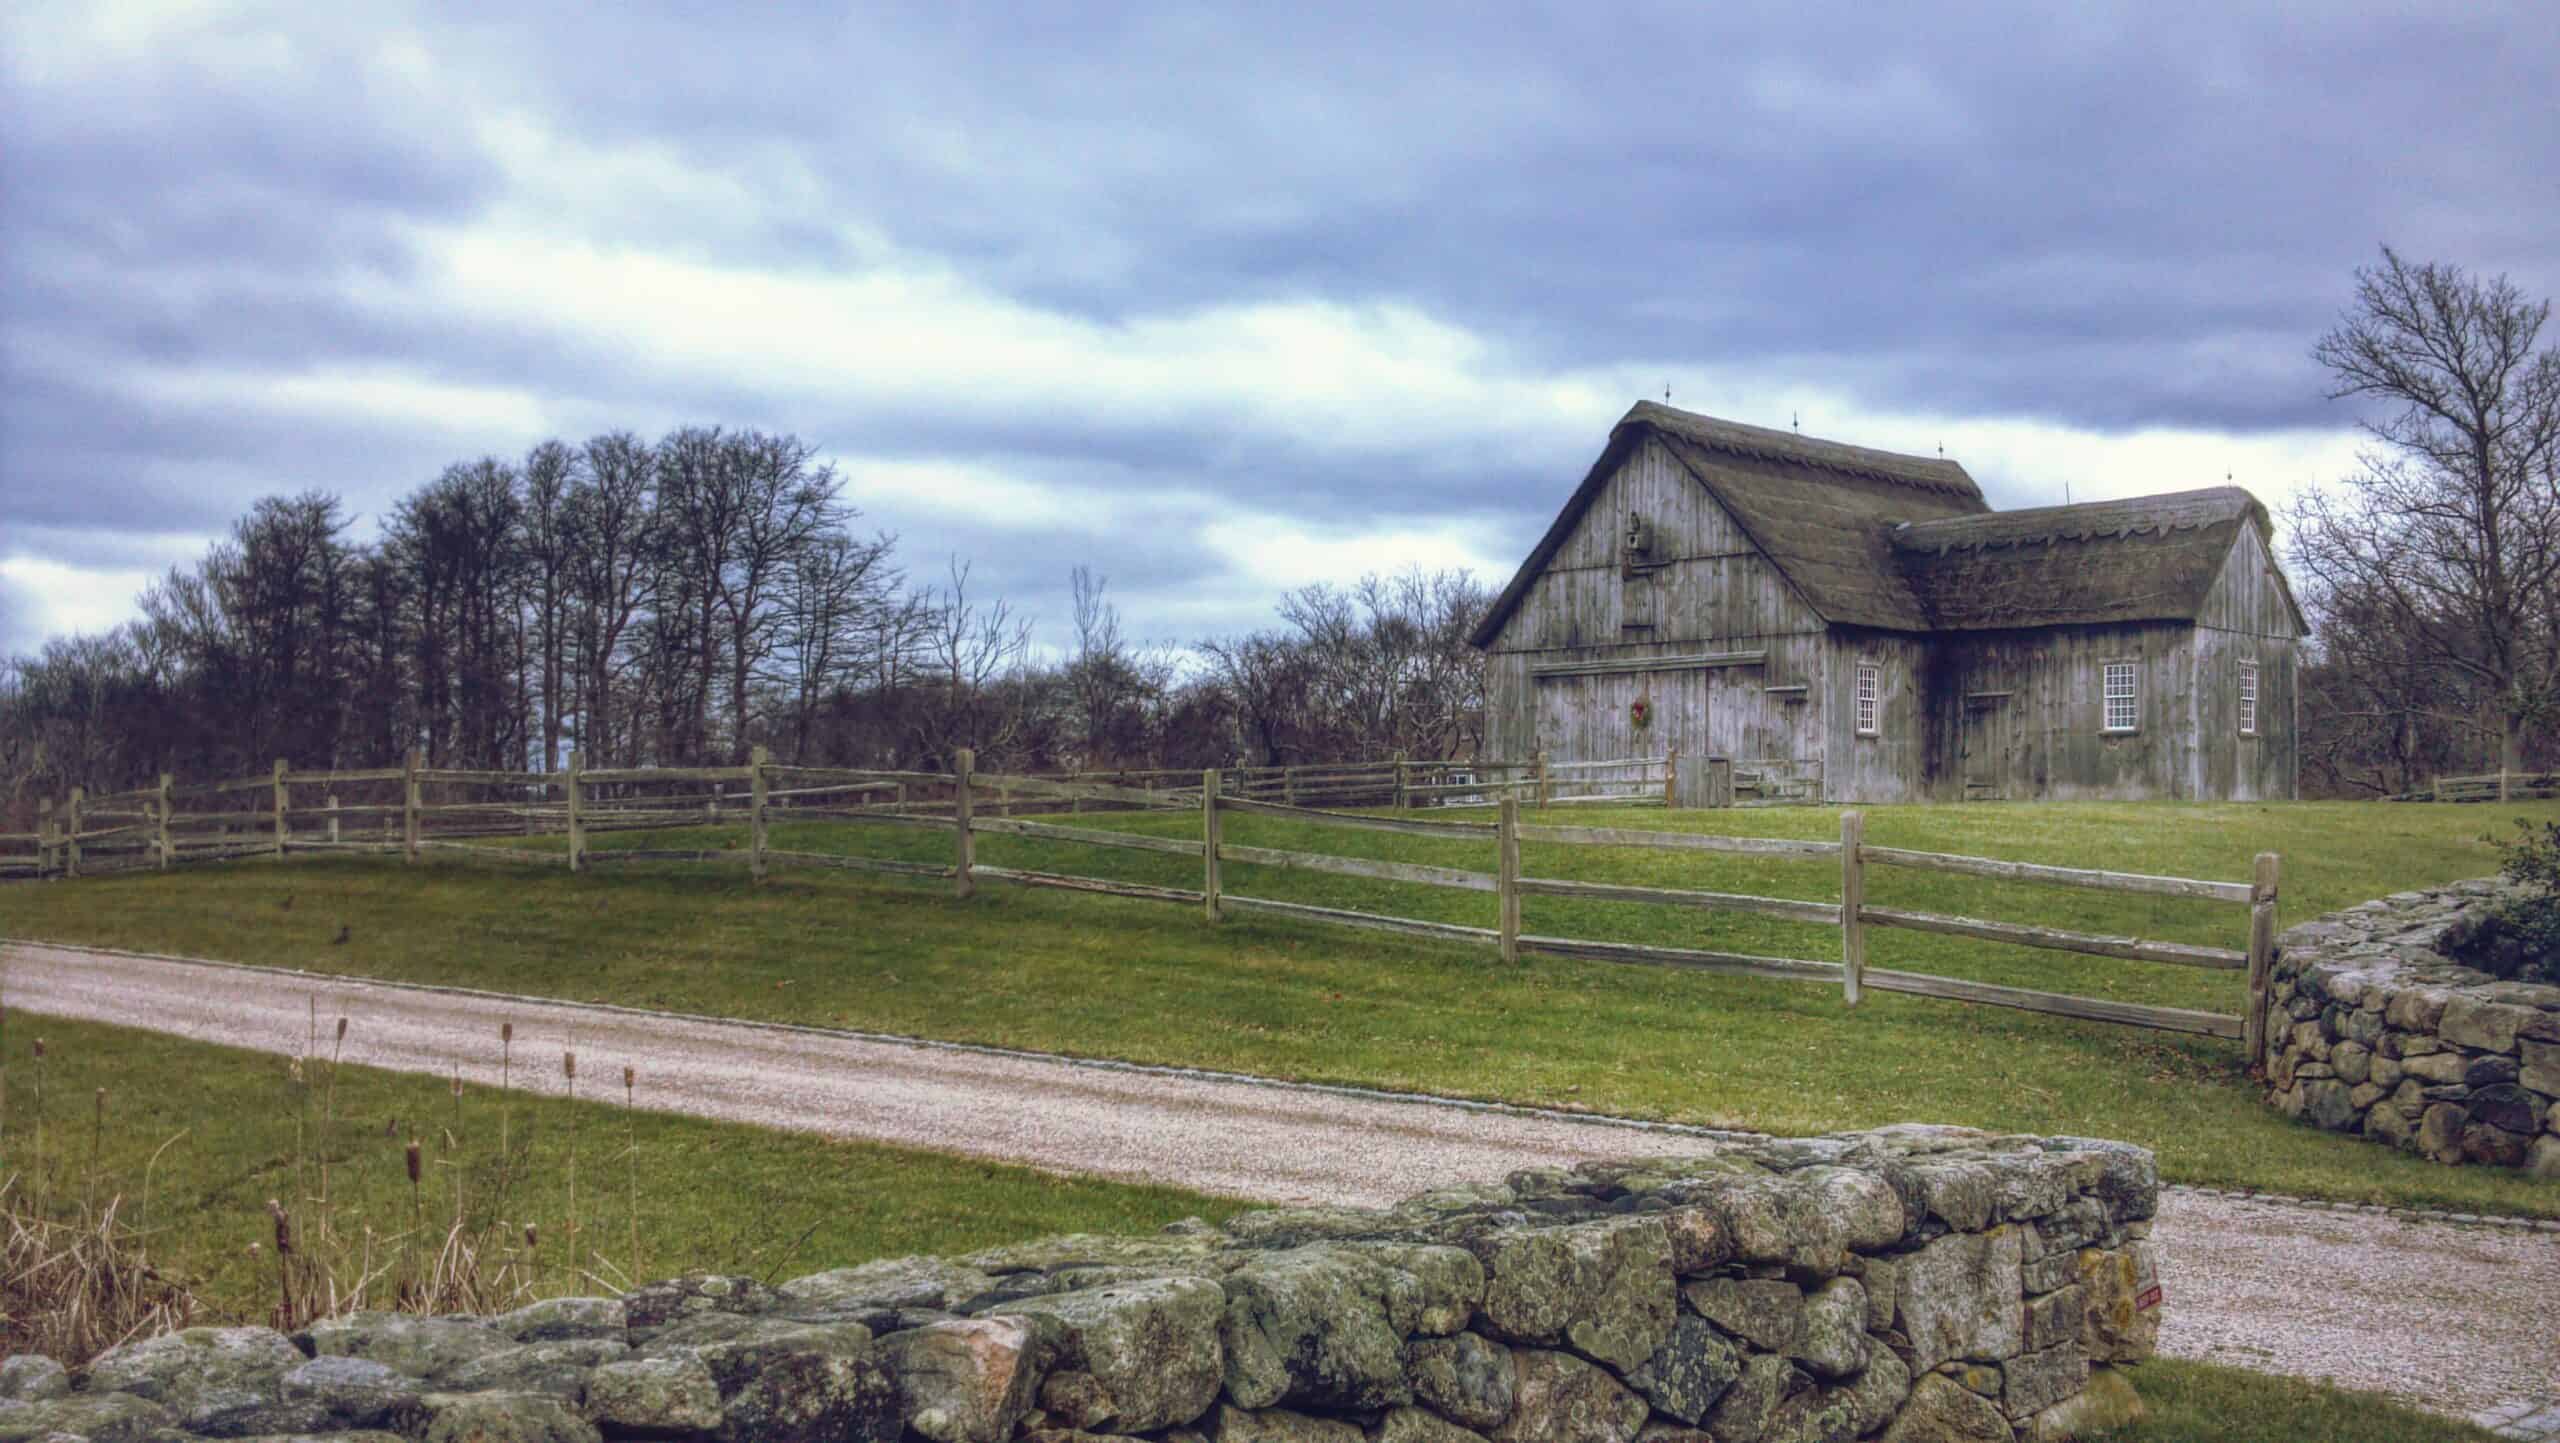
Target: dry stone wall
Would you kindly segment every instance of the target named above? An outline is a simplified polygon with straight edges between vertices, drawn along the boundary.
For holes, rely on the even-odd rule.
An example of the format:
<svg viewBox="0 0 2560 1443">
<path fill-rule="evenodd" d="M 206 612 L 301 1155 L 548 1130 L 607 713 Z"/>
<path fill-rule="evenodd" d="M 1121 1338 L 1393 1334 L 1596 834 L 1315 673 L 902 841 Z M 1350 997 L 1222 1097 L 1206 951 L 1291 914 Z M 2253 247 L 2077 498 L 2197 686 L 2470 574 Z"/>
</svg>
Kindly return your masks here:
<svg viewBox="0 0 2560 1443">
<path fill-rule="evenodd" d="M 1906 1125 L 1863 1134 L 1723 1146 L 1691 1158 L 1517 1172 L 1504 1182 L 1424 1194 L 1388 1210 L 1284 1209 L 1136 1237 L 1066 1236 L 951 1258 L 890 1259 L 768 1286 L 747 1278 L 693 1276 L 613 1298 L 562 1298 L 483 1320 L 356 1314 L 290 1336 L 259 1328 L 201 1328 L 118 1347 L 77 1376 L 24 1357 L 0 1366 L 0 1439 L 237 1437 L 568 1443 L 620 1438 L 1064 1443 L 1130 1435 L 1179 1443 L 1816 1443 L 2046 1440 L 2124 1421 L 2140 1407 L 2118 1369 L 2151 1353 L 2160 1297 L 2148 1234 L 2159 1187 L 2153 1156 L 2127 1144 Z"/>
<path fill-rule="evenodd" d="M 2379 899 L 2290 929 L 2281 935 L 2269 992 L 2269 1101 L 2290 1115 L 2331 1131 L 2354 1133 L 2447 1163 L 2527 1168 L 2536 1176 L 2560 1177 L 2560 985 L 2500 979 L 2456 961 L 2502 894 L 2500 883 L 2479 880 Z"/>
</svg>

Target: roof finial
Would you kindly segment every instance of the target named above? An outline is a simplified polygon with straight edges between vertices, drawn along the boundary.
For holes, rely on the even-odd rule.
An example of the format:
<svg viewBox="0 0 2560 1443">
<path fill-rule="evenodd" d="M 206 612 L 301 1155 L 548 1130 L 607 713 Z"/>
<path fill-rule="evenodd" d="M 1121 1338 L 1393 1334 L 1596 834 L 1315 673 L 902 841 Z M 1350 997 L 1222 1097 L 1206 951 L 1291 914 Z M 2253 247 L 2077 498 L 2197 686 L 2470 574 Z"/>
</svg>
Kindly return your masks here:
<svg viewBox="0 0 2560 1443">
<path fill-rule="evenodd" d="M 1665 404 L 1668 405 L 1672 398 L 1672 391 L 1670 386 L 1666 384 L 1663 394 Z"/>
<path fill-rule="evenodd" d="M 1791 428 L 1796 434 L 1801 435 L 1800 417 L 1799 413 L 1791 410 Z"/>
</svg>

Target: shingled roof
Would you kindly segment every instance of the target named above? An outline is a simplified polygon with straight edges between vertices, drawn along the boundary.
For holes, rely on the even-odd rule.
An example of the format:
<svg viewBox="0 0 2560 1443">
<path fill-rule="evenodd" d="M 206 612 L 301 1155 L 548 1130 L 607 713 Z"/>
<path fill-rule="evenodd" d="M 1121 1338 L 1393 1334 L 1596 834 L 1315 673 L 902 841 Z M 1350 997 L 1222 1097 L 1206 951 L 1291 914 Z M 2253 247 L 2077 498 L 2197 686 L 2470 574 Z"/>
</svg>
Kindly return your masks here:
<svg viewBox="0 0 2560 1443">
<path fill-rule="evenodd" d="M 1474 634 L 1477 647 L 1491 644 L 1631 447 L 1644 436 L 1656 436 L 1828 622 L 1916 632 L 2195 618 L 2243 524 L 2270 535 L 2266 513 L 2246 491 L 2228 487 L 2117 501 L 1992 513 L 1969 474 L 1953 460 L 1875 451 L 1638 402 L 1612 431 L 1608 445 Z"/>
<path fill-rule="evenodd" d="M 2018 510 L 1904 524 L 1890 531 L 1890 547 L 1935 627 L 1943 631 L 2196 618 L 2244 524 L 2256 526 L 2262 538 L 2272 534 L 2264 508 L 2245 490 L 2227 486 L 2154 496 Z"/>
</svg>

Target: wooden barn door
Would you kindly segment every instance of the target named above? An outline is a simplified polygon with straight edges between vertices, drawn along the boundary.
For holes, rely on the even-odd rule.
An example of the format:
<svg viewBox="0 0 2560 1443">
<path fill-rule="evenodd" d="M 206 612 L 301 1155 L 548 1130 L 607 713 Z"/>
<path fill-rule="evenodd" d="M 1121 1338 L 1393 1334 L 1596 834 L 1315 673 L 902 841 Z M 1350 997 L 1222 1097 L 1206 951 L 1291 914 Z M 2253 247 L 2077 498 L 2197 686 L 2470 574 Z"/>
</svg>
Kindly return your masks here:
<svg viewBox="0 0 2560 1443">
<path fill-rule="evenodd" d="M 2004 800 L 2010 797 L 2010 712 L 2007 696 L 1968 698 L 1964 710 L 1961 762 L 1965 801 Z"/>
</svg>

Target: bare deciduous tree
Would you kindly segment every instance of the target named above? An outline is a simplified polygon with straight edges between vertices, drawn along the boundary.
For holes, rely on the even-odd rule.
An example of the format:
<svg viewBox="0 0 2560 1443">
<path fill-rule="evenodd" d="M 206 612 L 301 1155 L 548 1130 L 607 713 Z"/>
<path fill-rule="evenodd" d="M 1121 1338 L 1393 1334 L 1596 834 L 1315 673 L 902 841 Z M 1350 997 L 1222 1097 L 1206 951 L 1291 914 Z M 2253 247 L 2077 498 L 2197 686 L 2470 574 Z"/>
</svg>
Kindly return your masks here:
<svg viewBox="0 0 2560 1443">
<path fill-rule="evenodd" d="M 2360 661 L 2392 672 L 2402 693 L 2438 697 L 2438 714 L 2481 731 L 2502 767 L 2521 769 L 2528 737 L 2560 711 L 2560 354 L 2539 345 L 2550 303 L 2529 301 L 2506 278 L 2480 279 L 2449 265 L 2410 263 L 2386 247 L 2381 265 L 2359 271 L 2355 305 L 2313 351 L 2334 376 L 2333 398 L 2368 398 L 2386 409 L 2363 426 L 2373 442 L 2359 472 L 2333 487 L 2308 490 L 2293 507 L 2293 565 L 2325 615 L 2355 614 L 2398 633 L 2406 644 L 2370 648 Z"/>
</svg>

